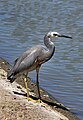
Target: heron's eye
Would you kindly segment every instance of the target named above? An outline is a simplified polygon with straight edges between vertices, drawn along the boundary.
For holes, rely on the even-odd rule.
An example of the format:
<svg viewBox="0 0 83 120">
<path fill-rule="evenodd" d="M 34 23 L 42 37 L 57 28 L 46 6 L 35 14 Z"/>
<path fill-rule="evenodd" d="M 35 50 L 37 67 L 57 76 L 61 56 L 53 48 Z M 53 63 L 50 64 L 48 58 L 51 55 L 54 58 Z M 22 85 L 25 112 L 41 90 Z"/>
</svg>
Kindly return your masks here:
<svg viewBox="0 0 83 120">
<path fill-rule="evenodd" d="M 47 37 L 50 38 L 52 36 L 50 35 Z"/>
<path fill-rule="evenodd" d="M 57 34 L 52 34 L 55 36 L 57 36 Z"/>
</svg>

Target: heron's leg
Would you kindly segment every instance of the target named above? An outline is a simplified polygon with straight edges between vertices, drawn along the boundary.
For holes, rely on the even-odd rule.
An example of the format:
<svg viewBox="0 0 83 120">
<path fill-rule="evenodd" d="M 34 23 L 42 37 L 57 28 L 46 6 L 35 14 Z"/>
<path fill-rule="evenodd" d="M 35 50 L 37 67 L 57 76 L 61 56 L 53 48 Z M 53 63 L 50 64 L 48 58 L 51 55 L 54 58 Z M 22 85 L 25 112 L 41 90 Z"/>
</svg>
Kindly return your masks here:
<svg viewBox="0 0 83 120">
<path fill-rule="evenodd" d="M 39 98 L 41 100 L 40 90 L 39 85 L 39 71 L 40 67 L 39 65 L 36 69 L 37 77 L 36 75 L 36 80 L 38 92 Z"/>
<path fill-rule="evenodd" d="M 24 80 L 26 89 L 27 95 L 27 99 L 29 97 L 29 93 L 28 84 L 28 78 L 27 80 L 28 76 L 28 72 L 27 74 L 26 72 Z"/>
</svg>

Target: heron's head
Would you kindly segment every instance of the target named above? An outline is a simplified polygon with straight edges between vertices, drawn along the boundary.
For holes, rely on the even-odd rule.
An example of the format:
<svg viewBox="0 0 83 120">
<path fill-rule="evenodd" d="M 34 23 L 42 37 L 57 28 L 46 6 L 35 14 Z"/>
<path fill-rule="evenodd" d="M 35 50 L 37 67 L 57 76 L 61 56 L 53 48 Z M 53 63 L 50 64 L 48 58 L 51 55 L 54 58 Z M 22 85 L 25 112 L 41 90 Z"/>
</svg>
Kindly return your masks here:
<svg viewBox="0 0 83 120">
<path fill-rule="evenodd" d="M 71 38 L 73 37 L 64 35 L 57 33 L 59 32 L 48 32 L 47 36 L 50 38 L 59 37 L 63 37 L 73 39 Z"/>
</svg>

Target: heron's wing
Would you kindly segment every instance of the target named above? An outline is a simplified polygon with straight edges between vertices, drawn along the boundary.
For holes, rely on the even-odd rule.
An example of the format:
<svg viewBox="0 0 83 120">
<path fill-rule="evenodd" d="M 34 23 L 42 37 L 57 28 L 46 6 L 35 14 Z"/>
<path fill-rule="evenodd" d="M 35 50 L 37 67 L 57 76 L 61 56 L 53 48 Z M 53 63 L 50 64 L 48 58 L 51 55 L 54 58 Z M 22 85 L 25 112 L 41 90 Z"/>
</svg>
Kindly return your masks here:
<svg viewBox="0 0 83 120">
<path fill-rule="evenodd" d="M 18 73 L 27 69 L 29 69 L 33 67 L 33 63 L 34 65 L 37 59 L 37 55 L 38 56 L 41 50 L 40 47 L 39 49 L 37 45 L 36 47 L 32 48 L 29 50 L 28 50 L 21 55 L 21 57 L 19 57 L 16 61 L 14 68 L 13 66 L 13 71 L 16 73 Z"/>
</svg>

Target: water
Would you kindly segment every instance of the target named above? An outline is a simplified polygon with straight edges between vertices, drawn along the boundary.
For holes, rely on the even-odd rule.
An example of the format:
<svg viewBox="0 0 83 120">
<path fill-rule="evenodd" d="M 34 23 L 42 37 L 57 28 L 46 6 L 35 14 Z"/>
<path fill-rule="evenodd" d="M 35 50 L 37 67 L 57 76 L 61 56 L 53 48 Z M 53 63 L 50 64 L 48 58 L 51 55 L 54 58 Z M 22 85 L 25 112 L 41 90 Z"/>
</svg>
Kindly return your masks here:
<svg viewBox="0 0 83 120">
<path fill-rule="evenodd" d="M 78 0 L 47 0 L 38 1 L 36 0 L 33 1 L 29 0 L 0 0 L 0 57 L 6 59 L 9 63 L 13 64 L 13 61 L 23 52 L 28 48 L 32 47 L 34 45 L 39 44 L 43 44 L 43 38 L 45 34 L 49 31 L 56 31 L 63 34 L 72 36 L 73 37 L 72 41 L 71 39 L 59 38 L 55 40 L 56 50 L 56 51 L 53 57 L 50 61 L 43 65 L 40 71 L 40 86 L 46 90 L 57 99 L 71 109 L 80 119 L 81 120 L 83 119 L 83 39 L 82 41 L 83 33 L 83 15 L 82 17 L 83 11 L 82 12 L 83 6 L 83 2 Z M 32 78 L 35 82 L 35 71 L 30 74 L 31 79 Z"/>
</svg>

